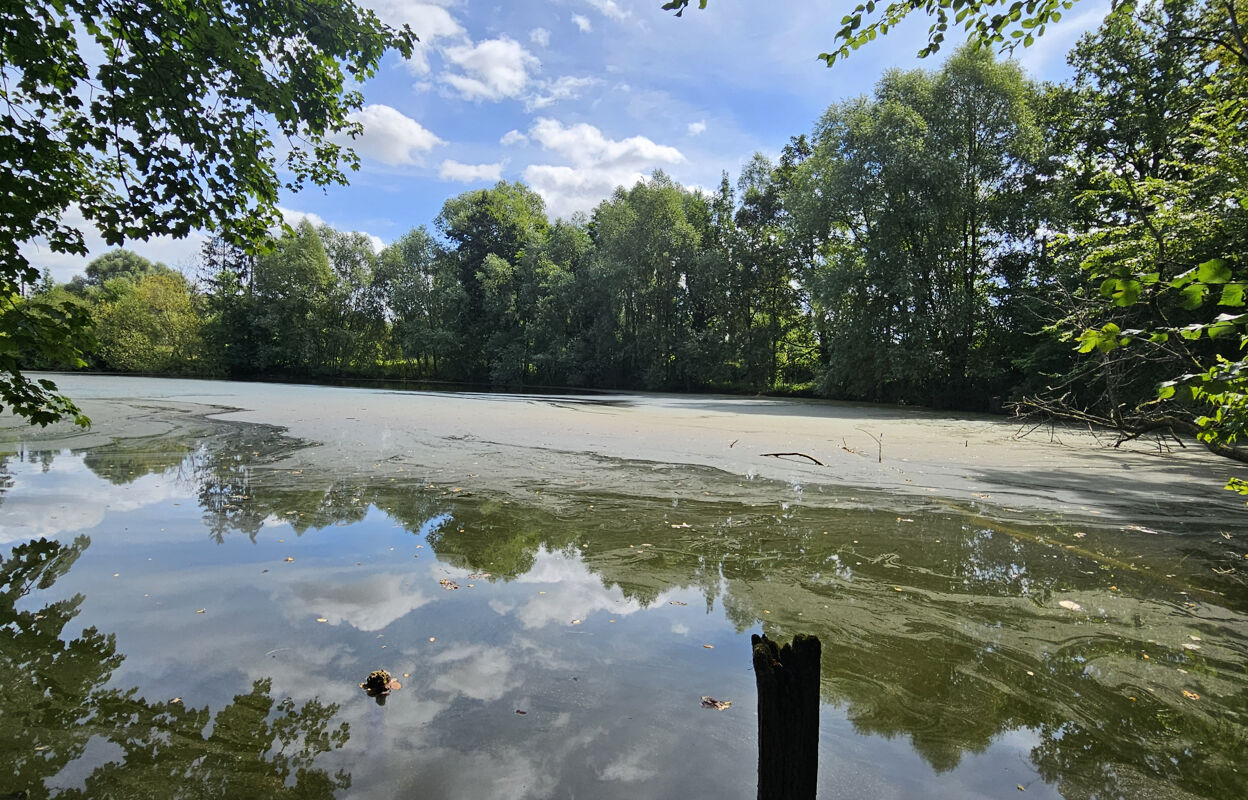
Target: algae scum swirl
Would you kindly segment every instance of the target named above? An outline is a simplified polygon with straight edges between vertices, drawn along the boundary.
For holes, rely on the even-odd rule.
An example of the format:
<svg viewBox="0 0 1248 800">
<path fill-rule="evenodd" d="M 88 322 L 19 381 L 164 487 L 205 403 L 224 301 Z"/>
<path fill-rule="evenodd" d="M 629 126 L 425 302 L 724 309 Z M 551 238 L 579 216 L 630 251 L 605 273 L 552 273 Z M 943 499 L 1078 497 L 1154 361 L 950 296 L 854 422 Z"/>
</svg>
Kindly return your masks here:
<svg viewBox="0 0 1248 800">
<path fill-rule="evenodd" d="M 13 446 L 0 466 L 0 676 L 0 795 L 25 791 L 30 798 L 168 796 L 513 798 L 518 797 L 752 797 L 757 753 L 749 635 L 817 634 L 823 642 L 820 796 L 1001 797 L 1022 787 L 1028 797 L 1238 797 L 1247 794 L 1248 600 L 1236 563 L 1248 550 L 1246 530 L 1100 525 L 1017 514 L 1010 519 L 875 494 L 846 493 L 842 503 L 808 503 L 792 484 L 756 482 L 743 502 L 735 478 L 708 470 L 616 462 L 621 491 L 548 487 L 535 477 L 526 491 L 492 491 L 487 477 L 446 482 L 433 469 L 388 461 L 347 475 L 326 466 L 294 466 L 303 444 L 269 427 L 201 420 L 178 431 L 73 449 Z M 380 669 L 403 690 L 370 699 L 359 683 Z"/>
</svg>

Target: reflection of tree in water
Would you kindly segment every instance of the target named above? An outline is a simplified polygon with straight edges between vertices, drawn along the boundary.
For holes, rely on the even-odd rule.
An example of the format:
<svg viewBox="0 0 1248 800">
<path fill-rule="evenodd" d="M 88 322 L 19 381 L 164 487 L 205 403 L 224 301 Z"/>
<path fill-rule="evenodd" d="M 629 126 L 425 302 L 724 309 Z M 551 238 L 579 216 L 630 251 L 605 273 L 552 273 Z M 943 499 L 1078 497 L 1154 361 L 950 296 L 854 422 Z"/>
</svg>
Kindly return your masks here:
<svg viewBox="0 0 1248 800">
<path fill-rule="evenodd" d="M 147 475 L 160 474 L 180 468 L 195 446 L 190 441 L 173 437 L 152 436 L 133 440 L 120 440 L 87 450 L 83 455 L 84 464 L 96 475 L 114 485 L 127 485 Z"/>
<path fill-rule="evenodd" d="M 70 546 L 42 539 L 14 547 L 7 560 L 0 561 L 0 739 L 0 751 L 10 768 L 0 776 L 0 795 L 38 798 L 291 798 L 333 798 L 335 790 L 348 788 L 351 777 L 342 771 L 333 775 L 313 767 L 317 755 L 343 747 L 348 737 L 347 724 L 330 728 L 338 707 L 313 700 L 298 707 L 292 700 L 274 701 L 269 680 L 261 680 L 216 713 L 184 706 L 180 701 L 154 703 L 138 696 L 138 689 L 121 690 L 104 688 L 125 657 L 116 652 L 114 637 L 89 627 L 77 639 L 62 640 L 64 630 L 78 612 L 84 597 L 79 595 L 32 610 L 19 610 L 18 603 L 33 590 L 46 590 L 68 571 L 90 542 L 81 536 Z M 82 756 L 89 741 L 99 738 L 120 748 L 123 755 L 97 767 L 86 777 L 84 789 L 48 789 L 47 782 Z"/>
<path fill-rule="evenodd" d="M 1225 691 L 1199 704 L 1137 671 L 1140 640 L 1120 626 L 1095 632 L 1040 613 L 1062 591 L 1104 596 L 1111 573 L 1095 553 L 1069 553 L 1038 536 L 1005 532 L 999 525 L 958 515 L 924 515 L 916 523 L 879 511 L 795 509 L 781 513 L 743 509 L 735 503 L 687 502 L 676 509 L 667 500 L 593 496 L 559 514 L 535 506 L 446 493 L 446 489 L 333 474 L 327 471 L 258 469 L 274 458 L 264 442 L 219 438 L 199 449 L 181 468 L 194 474 L 205 523 L 219 540 L 238 530 L 254 538 L 266 518 L 285 518 L 296 532 L 360 521 L 374 505 L 413 533 L 444 512 L 450 520 L 427 531 L 427 539 L 442 562 L 509 580 L 530 571 L 542 550 L 576 556 L 607 586 L 646 606 L 673 589 L 697 589 L 711 607 L 717 599 L 739 631 L 762 626 L 773 639 L 814 632 L 825 642 L 822 683 L 825 701 L 845 706 L 851 723 L 862 733 L 906 738 L 935 770 L 954 769 L 967 752 L 982 753 L 1004 732 L 1027 729 L 1040 739 L 1031 756 L 1037 769 L 1068 798 L 1127 798 L 1163 784 L 1204 797 L 1241 796 L 1246 782 L 1235 770 L 1248 761 L 1242 720 L 1248 718 L 1248 694 Z M 1117 572 L 1118 597 L 1157 598 L 1159 586 L 1143 569 Z M 1243 664 L 1204 661 L 1199 670 L 1226 685 L 1243 686 Z M 1219 591 L 1236 585 L 1208 575 L 1200 588 Z M 1243 610 L 1243 595 L 1227 592 L 1226 609 Z M 1152 645 L 1153 665 L 1168 656 L 1165 648 Z M 1177 652 L 1172 666 L 1192 666 L 1188 654 Z"/>
<path fill-rule="evenodd" d="M 1065 554 L 1039 537 L 1015 536 L 955 517 L 928 517 L 909 527 L 882 513 L 806 511 L 742 514 L 739 506 L 710 504 L 673 514 L 669 504 L 647 500 L 599 504 L 597 511 L 560 519 L 540 509 L 475 500 L 425 500 L 410 501 L 403 523 L 413 531 L 438 507 L 453 517 L 428 538 L 441 561 L 510 579 L 531 568 L 538 551 L 576 552 L 604 584 L 645 605 L 672 590 L 695 588 L 711 603 L 719 598 L 730 620 L 742 631 L 761 625 L 774 638 L 814 632 L 826 643 L 821 687 L 826 701 L 844 706 L 859 733 L 906 738 L 937 772 L 956 768 L 966 753 L 982 753 L 1005 732 L 1030 729 L 1040 741 L 1031 755 L 1037 769 L 1069 798 L 1130 798 L 1163 785 L 1204 797 L 1242 796 L 1246 782 L 1237 770 L 1248 758 L 1245 692 L 1201 704 L 1182 697 L 1179 685 L 1161 685 L 1162 676 L 1147 679 L 1158 694 L 1148 692 L 1134 665 L 1171 661 L 1169 676 L 1183 665 L 1243 686 L 1243 664 L 1193 660 L 1192 653 L 1151 644 L 1152 662 L 1140 661 L 1140 640 L 1120 630 L 1091 631 L 1038 611 L 1060 592 L 1104 593 L 1110 576 L 1089 557 Z M 1112 580 L 1149 598 L 1146 577 L 1119 575 Z M 675 519 L 699 522 L 690 531 L 673 527 Z M 837 536 L 822 533 L 835 524 Z"/>
<path fill-rule="evenodd" d="M 42 472 L 47 472 L 50 468 L 56 455 L 55 451 L 49 450 L 27 450 L 23 448 L 14 452 L 0 453 L 0 504 L 3 504 L 6 494 L 14 486 L 14 478 L 10 469 L 10 462 L 15 459 L 19 463 L 39 464 Z"/>
</svg>

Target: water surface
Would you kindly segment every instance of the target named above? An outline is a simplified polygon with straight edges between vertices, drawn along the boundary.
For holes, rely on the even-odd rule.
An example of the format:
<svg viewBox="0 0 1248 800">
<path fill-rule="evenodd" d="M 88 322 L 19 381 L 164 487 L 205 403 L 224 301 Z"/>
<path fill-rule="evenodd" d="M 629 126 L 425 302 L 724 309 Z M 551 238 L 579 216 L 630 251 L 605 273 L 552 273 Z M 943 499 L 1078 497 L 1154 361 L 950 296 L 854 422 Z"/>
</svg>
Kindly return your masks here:
<svg viewBox="0 0 1248 800">
<path fill-rule="evenodd" d="M 487 476 L 460 486 L 412 463 L 383 462 L 366 472 L 289 466 L 304 444 L 271 427 L 199 420 L 177 432 L 79 449 L 12 444 L 0 462 L 0 794 L 26 791 L 30 797 L 753 798 L 756 745 L 749 635 L 817 634 L 823 641 L 820 797 L 1015 797 L 1084 798 L 1245 797 L 1248 605 L 1242 574 L 1248 529 L 1203 524 L 1196 510 L 1182 525 L 1102 524 L 928 502 L 846 491 L 843 503 L 806 503 L 810 489 L 779 481 L 737 492 L 740 479 L 710 470 L 615 461 L 618 490 L 552 488 L 535 477 L 525 494 L 490 492 Z M 404 684 L 381 705 L 357 684 L 382 667 Z M 725 711 L 701 708 L 704 694 L 734 703 Z"/>
</svg>

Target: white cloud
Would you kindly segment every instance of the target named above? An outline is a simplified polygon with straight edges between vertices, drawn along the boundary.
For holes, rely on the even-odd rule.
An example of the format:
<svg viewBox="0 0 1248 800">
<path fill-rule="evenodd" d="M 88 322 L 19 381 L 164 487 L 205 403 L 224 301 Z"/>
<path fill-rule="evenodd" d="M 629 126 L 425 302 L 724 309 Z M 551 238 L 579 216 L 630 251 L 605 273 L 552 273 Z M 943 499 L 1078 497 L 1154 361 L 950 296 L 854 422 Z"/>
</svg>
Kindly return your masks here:
<svg viewBox="0 0 1248 800">
<path fill-rule="evenodd" d="M 63 215 L 63 224 L 82 232 L 89 255 L 83 256 L 53 252 L 42 239 L 22 243 L 19 248 L 21 253 L 35 269 L 48 270 L 55 282 L 67 282 L 73 275 L 82 273 L 91 260 L 115 248 L 107 243 L 98 228 L 86 218 L 78 206 L 73 204 Z M 201 231 L 193 231 L 181 240 L 166 236 L 153 237 L 146 240 L 128 240 L 122 246 L 154 262 L 162 262 L 189 275 L 194 273 L 202 246 L 208 237 Z"/>
<path fill-rule="evenodd" d="M 325 225 L 340 230 L 341 228 L 328 222 L 318 214 L 296 210 L 278 206 L 278 210 L 287 224 L 294 228 L 305 220 L 315 227 Z M 384 241 L 379 237 L 365 231 L 353 231 L 367 237 L 374 252 L 379 254 L 385 246 Z M 286 520 L 278 520 L 279 523 Z"/>
<path fill-rule="evenodd" d="M 486 40 L 476 44 L 453 47 L 446 50 L 446 57 L 465 73 L 444 76 L 443 80 L 459 91 L 465 98 L 475 100 L 485 99 L 495 101 L 520 95 L 530 82 L 529 72 L 540 68 L 540 61 L 521 45 L 510 38 L 503 37 L 496 39 Z"/>
<path fill-rule="evenodd" d="M 422 3 L 410 3 L 405 0 L 364 0 L 363 4 L 375 11 L 383 22 L 395 27 L 408 24 L 420 40 L 406 66 L 413 74 L 422 75 L 430 73 L 427 46 L 438 38 L 453 39 L 466 37 L 466 32 L 462 25 L 442 6 Z"/>
<path fill-rule="evenodd" d="M 572 99 L 579 97 L 582 89 L 603 83 L 599 78 L 587 77 L 563 76 L 554 81 L 543 82 L 540 92 L 526 100 L 526 108 L 530 111 L 541 109 L 549 106 L 561 100 Z"/>
<path fill-rule="evenodd" d="M 528 143 L 528 137 L 516 129 L 512 129 L 503 135 L 499 141 L 501 145 L 508 146 L 523 144 Z"/>
<path fill-rule="evenodd" d="M 621 140 L 608 139 L 597 127 L 584 123 L 566 126 L 556 120 L 548 118 L 539 118 L 530 131 L 530 136 L 546 148 L 566 157 L 578 166 L 634 165 L 638 167 L 658 163 L 681 163 L 685 157 L 676 148 L 657 144 L 644 136 L 636 136 Z"/>
<path fill-rule="evenodd" d="M 697 121 L 688 124 L 687 129 L 688 136 L 698 136 L 705 132 L 707 128 L 705 121 Z"/>
<path fill-rule="evenodd" d="M 588 33 L 592 32 L 592 23 L 587 17 L 577 14 L 573 14 L 571 17 L 572 22 L 577 26 L 581 33 Z"/>
<path fill-rule="evenodd" d="M 278 206 L 278 210 L 286 224 L 292 227 L 296 227 L 305 221 L 316 227 L 327 224 L 323 218 L 315 213 L 289 209 L 284 207 Z"/>
<path fill-rule="evenodd" d="M 596 8 L 603 15 L 621 22 L 630 16 L 629 12 L 622 8 L 613 0 L 588 0 L 589 4 Z"/>
<path fill-rule="evenodd" d="M 675 148 L 658 144 L 645 137 L 636 136 L 621 140 L 608 139 L 598 128 L 584 123 L 568 126 L 550 118 L 539 118 L 528 135 L 544 147 L 571 162 L 571 166 L 564 165 L 532 164 L 524 170 L 523 177 L 543 198 L 551 212 L 557 216 L 566 216 L 576 211 L 589 210 L 619 186 L 631 186 L 644 178 L 644 172 L 662 164 L 675 164 L 685 160 L 683 154 Z"/>
<path fill-rule="evenodd" d="M 363 135 L 349 143 L 358 153 L 391 166 L 421 164 L 418 153 L 427 152 L 444 141 L 412 119 L 390 106 L 374 104 L 350 115 L 352 121 L 361 123 L 364 128 Z"/>
<path fill-rule="evenodd" d="M 549 30 L 539 27 L 530 31 L 530 38 L 531 42 L 540 47 L 544 48 L 549 46 L 551 34 Z"/>
<path fill-rule="evenodd" d="M 501 179 L 502 163 L 473 165 L 465 164 L 452 160 L 446 160 L 441 164 L 440 175 L 441 180 L 470 183 L 481 182 L 496 182 Z"/>
<path fill-rule="evenodd" d="M 391 26 L 409 25 L 417 36 L 424 42 L 439 37 L 457 37 L 465 34 L 464 28 L 443 6 L 423 3 L 412 3 L 407 0 L 364 0 L 361 4 L 374 10 L 382 21 Z"/>
</svg>

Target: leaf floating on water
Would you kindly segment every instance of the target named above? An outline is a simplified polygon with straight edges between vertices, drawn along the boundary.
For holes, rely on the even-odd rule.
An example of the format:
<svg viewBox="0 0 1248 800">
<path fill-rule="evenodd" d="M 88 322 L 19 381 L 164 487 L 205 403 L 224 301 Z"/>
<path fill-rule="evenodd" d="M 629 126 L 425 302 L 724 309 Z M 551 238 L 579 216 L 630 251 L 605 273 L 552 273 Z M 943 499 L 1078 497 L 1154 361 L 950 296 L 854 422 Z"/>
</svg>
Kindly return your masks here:
<svg viewBox="0 0 1248 800">
<path fill-rule="evenodd" d="M 202 608 L 197 610 L 195 613 L 198 614 L 202 614 L 206 613 L 206 609 Z"/>
<path fill-rule="evenodd" d="M 671 528 L 676 529 L 687 529 L 692 527 L 689 523 L 681 523 L 679 524 L 671 524 Z"/>
<path fill-rule="evenodd" d="M 1072 535 L 1076 538 L 1079 539 L 1085 538 L 1087 536 L 1086 532 L 1079 531 L 1081 532 L 1076 532 Z"/>
<path fill-rule="evenodd" d="M 517 709 L 515 712 L 518 715 L 526 715 L 527 713 L 526 711 Z"/>
<path fill-rule="evenodd" d="M 732 706 L 732 701 L 721 701 L 709 696 L 701 696 L 701 707 L 716 710 L 724 710 Z"/>
<path fill-rule="evenodd" d="M 321 623 L 327 623 L 328 619 L 324 617 L 318 617 L 317 619 L 316 617 L 316 622 Z"/>
<path fill-rule="evenodd" d="M 449 579 L 443 578 L 439 582 L 443 589 L 450 591 L 459 589 L 459 585 L 455 582 Z"/>
<path fill-rule="evenodd" d="M 897 517 L 896 520 L 899 523 L 912 523 L 916 520 L 909 518 Z"/>
<path fill-rule="evenodd" d="M 572 625 L 577 625 L 581 624 L 582 620 L 578 619 L 573 619 L 571 622 Z"/>
<path fill-rule="evenodd" d="M 704 644 L 703 647 L 705 649 L 714 649 L 714 646 L 710 644 Z"/>
<path fill-rule="evenodd" d="M 688 603 L 680 601 L 672 600 L 674 601 L 669 601 L 669 605 L 680 606 L 686 606 Z"/>
<path fill-rule="evenodd" d="M 401 682 L 396 679 L 391 679 L 387 685 L 390 690 L 398 690 L 402 688 Z"/>
<path fill-rule="evenodd" d="M 1057 604 L 1061 607 L 1068 610 L 1077 612 L 1083 610 L 1079 603 L 1069 600 L 1062 600 Z"/>
<path fill-rule="evenodd" d="M 436 637 L 432 637 L 432 636 L 427 640 L 430 642 L 434 642 L 436 641 Z"/>
<path fill-rule="evenodd" d="M 289 563 L 289 562 L 293 562 L 295 559 L 292 557 L 287 556 L 284 560 Z"/>
<path fill-rule="evenodd" d="M 1200 695 L 1194 692 L 1184 689 L 1182 692 L 1183 696 L 1189 699 L 1194 700 L 1200 700 Z"/>
</svg>

